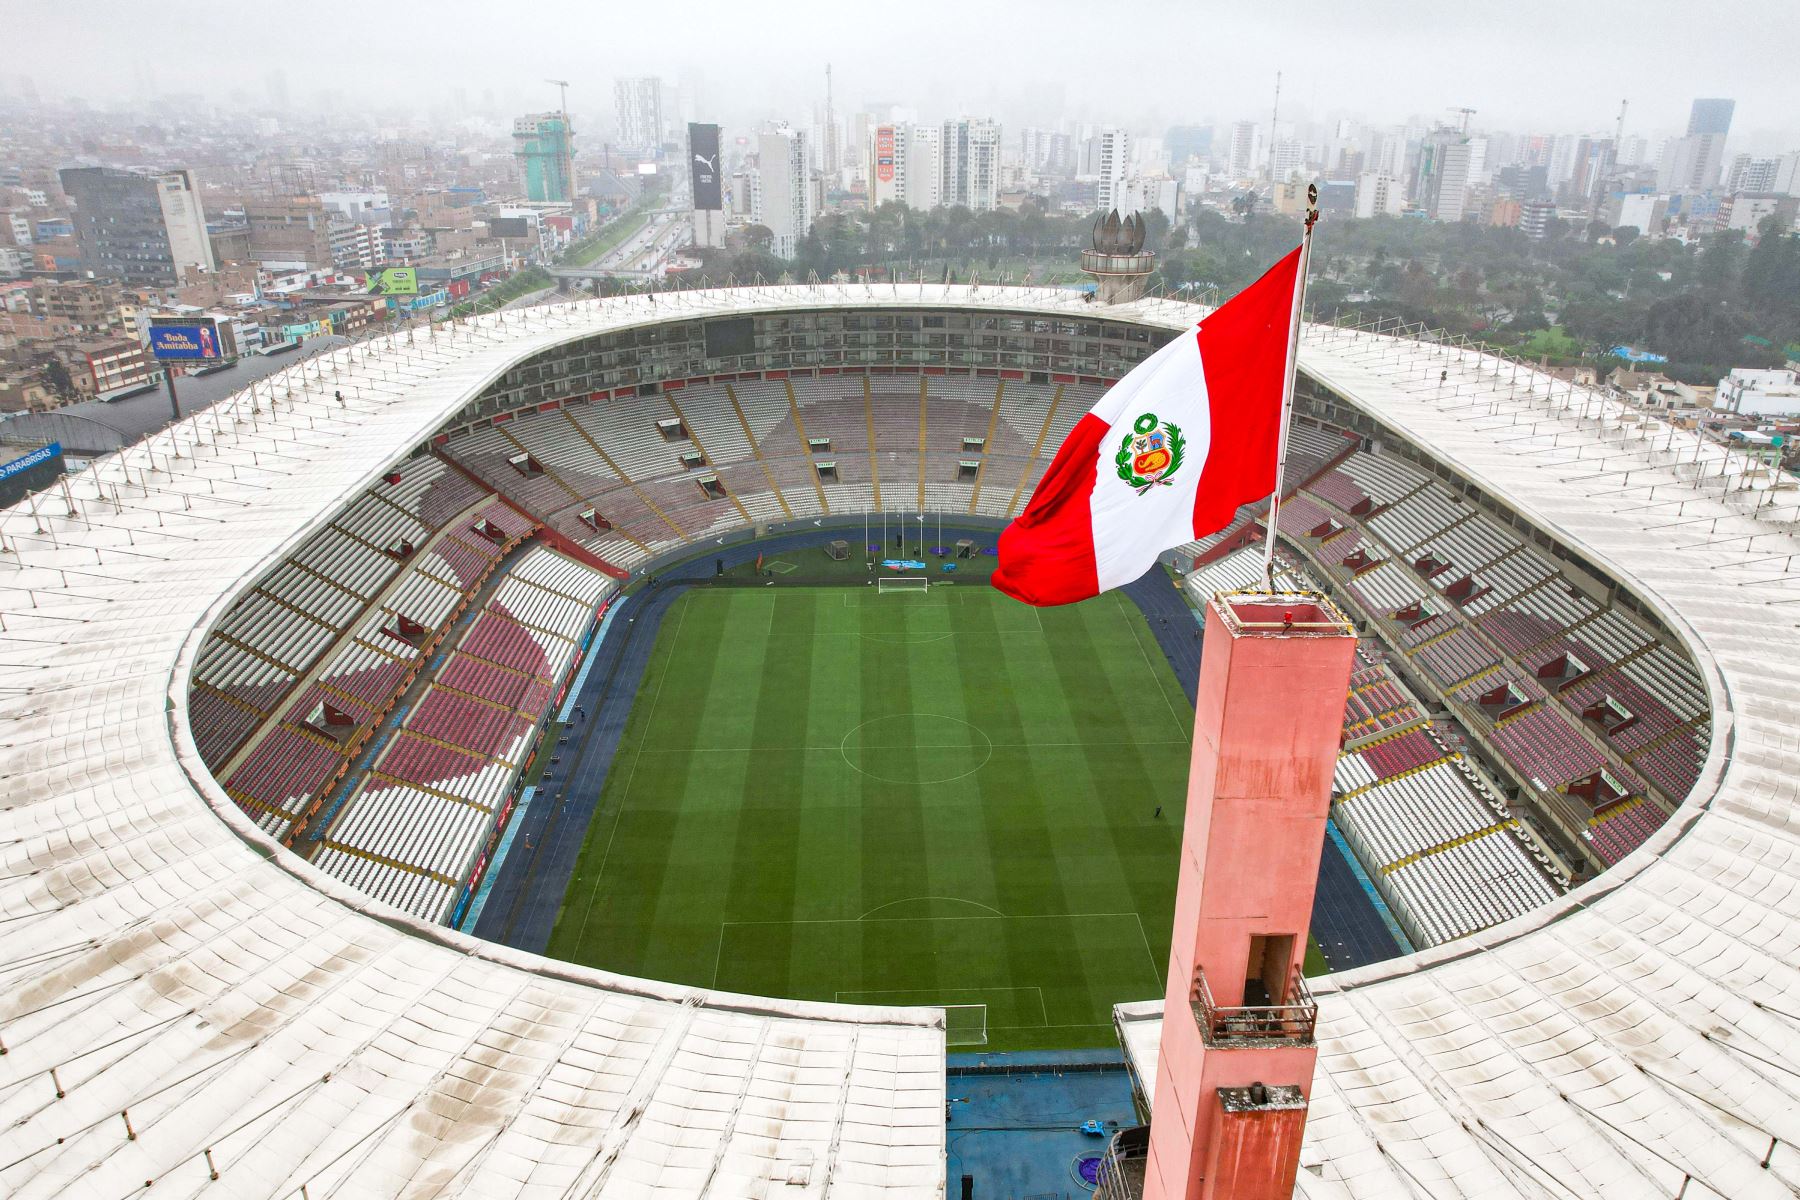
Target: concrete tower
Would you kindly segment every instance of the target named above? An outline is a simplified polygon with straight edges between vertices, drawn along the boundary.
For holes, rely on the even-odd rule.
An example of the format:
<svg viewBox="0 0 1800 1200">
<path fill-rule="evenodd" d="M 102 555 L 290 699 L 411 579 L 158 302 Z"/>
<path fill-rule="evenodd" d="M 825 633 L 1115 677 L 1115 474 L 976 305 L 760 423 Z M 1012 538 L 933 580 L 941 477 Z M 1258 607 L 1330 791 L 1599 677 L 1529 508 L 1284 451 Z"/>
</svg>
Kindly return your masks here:
<svg viewBox="0 0 1800 1200">
<path fill-rule="evenodd" d="M 1144 1200 L 1288 1200 L 1292 1195 L 1317 1052 L 1314 1037 L 1316 1007 L 1301 975 L 1355 644 L 1352 624 L 1325 597 L 1313 595 L 1221 595 L 1208 606 L 1169 973 L 1143 1192 Z"/>
<path fill-rule="evenodd" d="M 1129 302 L 1142 296 L 1155 263 L 1155 255 L 1145 249 L 1146 227 L 1142 215 L 1128 215 L 1122 221 L 1116 208 L 1097 220 L 1093 229 L 1092 248 L 1081 251 L 1080 262 L 1082 270 L 1096 280 L 1096 300 L 1109 304 Z"/>
</svg>

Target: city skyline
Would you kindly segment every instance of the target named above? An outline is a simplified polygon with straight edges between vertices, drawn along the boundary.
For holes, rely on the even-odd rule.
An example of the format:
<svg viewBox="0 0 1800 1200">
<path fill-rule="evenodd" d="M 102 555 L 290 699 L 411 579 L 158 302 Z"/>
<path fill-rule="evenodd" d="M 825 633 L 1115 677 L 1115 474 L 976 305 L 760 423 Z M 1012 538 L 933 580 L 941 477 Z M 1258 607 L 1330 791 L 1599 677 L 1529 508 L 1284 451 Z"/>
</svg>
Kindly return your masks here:
<svg viewBox="0 0 1800 1200">
<path fill-rule="evenodd" d="M 438 125 L 469 113 L 492 119 L 550 106 L 552 76 L 572 81 L 569 109 L 581 128 L 610 122 L 617 81 L 640 76 L 665 77 L 688 118 L 738 125 L 811 116 L 823 106 L 825 63 L 836 69 L 838 117 L 882 102 L 917 108 L 927 119 L 981 112 L 1012 126 L 1102 122 L 1150 134 L 1170 125 L 1274 119 L 1276 72 L 1280 71 L 1282 120 L 1327 122 L 1345 118 L 1381 126 L 1450 122 L 1466 106 L 1480 129 L 1547 133 L 1609 131 L 1627 99 L 1626 132 L 1654 139 L 1683 133 L 1692 95 L 1736 98 L 1734 146 L 1754 152 L 1785 152 L 1800 138 L 1790 82 L 1775 55 L 1762 62 L 1741 54 L 1741 39 L 1759 7 L 1747 0 L 1710 9 L 1706 24 L 1681 30 L 1682 89 L 1650 85 L 1651 74 L 1588 70 L 1588 54 L 1603 52 L 1622 64 L 1668 53 L 1667 30 L 1682 11 L 1672 4 L 1589 4 L 1578 28 L 1555 5 L 1528 1 L 1503 28 L 1402 0 L 1306 12 L 1304 25 L 1285 24 L 1276 13 L 1152 3 L 1119 10 L 1125 52 L 1094 47 L 1094 8 L 1069 4 L 989 6 L 973 23 L 950 6 L 924 2 L 911 23 L 885 27 L 878 53 L 849 16 L 812 4 L 787 5 L 779 15 L 705 4 L 682 39 L 658 39 L 654 15 L 608 11 L 603 26 L 576 6 L 550 3 L 542 11 L 559 35 L 540 52 L 499 62 L 458 33 L 478 9 L 453 2 L 430 24 L 406 20 L 403 28 L 313 53 L 301 42 L 201 60 L 191 26 L 179 21 L 143 29 L 106 18 L 125 9 L 106 0 L 41 11 L 12 27 L 14 49 L 0 60 L 0 103 L 72 98 L 111 110 L 187 95 L 248 112 L 339 113 L 346 109 Z M 1564 55 L 1543 44 L 1546 30 L 1604 36 L 1603 47 L 1572 41 Z M 779 22 L 783 69 L 767 71 L 767 51 L 747 52 Z M 989 58 L 1000 34 L 1029 49 L 997 67 Z M 89 69 L 73 74 L 46 68 L 76 45 Z M 361 16 L 378 32 L 401 15 L 374 9 Z M 628 47 L 598 56 L 583 46 Z"/>
</svg>

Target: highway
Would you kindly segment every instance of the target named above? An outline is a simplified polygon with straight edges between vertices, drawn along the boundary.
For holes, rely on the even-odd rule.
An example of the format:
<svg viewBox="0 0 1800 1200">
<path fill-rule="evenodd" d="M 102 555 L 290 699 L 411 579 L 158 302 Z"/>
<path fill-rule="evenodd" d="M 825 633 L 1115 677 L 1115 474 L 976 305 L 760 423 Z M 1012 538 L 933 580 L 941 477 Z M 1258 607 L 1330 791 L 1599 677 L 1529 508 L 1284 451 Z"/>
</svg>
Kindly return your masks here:
<svg viewBox="0 0 1800 1200">
<path fill-rule="evenodd" d="M 667 261 L 673 253 L 691 241 L 691 221 L 686 211 L 664 211 L 655 212 L 643 227 L 592 264 L 585 266 L 562 265 L 550 269 L 557 277 L 584 280 L 604 276 L 619 276 L 643 279 L 660 278 L 665 273 Z"/>
</svg>

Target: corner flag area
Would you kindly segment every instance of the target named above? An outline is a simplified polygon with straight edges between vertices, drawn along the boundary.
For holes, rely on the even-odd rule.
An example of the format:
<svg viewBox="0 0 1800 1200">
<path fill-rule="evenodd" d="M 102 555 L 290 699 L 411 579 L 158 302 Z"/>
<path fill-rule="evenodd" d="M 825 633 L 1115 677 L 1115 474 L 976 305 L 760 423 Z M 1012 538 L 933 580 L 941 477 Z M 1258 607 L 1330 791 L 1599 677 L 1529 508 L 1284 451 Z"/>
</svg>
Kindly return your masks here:
<svg viewBox="0 0 1800 1200">
<path fill-rule="evenodd" d="M 1192 719 L 1189 704 L 1137 607 L 1117 592 L 1060 609 L 1033 609 L 983 585 L 935 585 L 928 591 L 878 594 L 876 587 L 694 589 L 667 614 L 547 951 L 556 957 L 620 972 L 728 990 L 848 1003 L 945 1006 L 953 1010 L 952 1048 L 1047 1049 L 1113 1045 L 1112 1004 L 1161 996 L 1170 932 Z"/>
</svg>

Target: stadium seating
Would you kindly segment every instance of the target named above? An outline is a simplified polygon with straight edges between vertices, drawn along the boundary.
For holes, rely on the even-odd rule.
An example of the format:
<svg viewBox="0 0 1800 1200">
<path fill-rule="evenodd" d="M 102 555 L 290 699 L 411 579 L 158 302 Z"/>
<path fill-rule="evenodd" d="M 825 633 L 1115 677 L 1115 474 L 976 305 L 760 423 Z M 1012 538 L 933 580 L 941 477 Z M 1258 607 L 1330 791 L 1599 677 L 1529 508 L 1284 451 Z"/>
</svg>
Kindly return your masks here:
<svg viewBox="0 0 1800 1200">
<path fill-rule="evenodd" d="M 423 455 L 406 461 L 378 484 L 352 499 L 327 526 L 307 539 L 225 614 L 202 646 L 193 684 L 196 740 L 205 760 L 247 812 L 271 835 L 285 839 L 331 787 L 420 664 L 423 653 L 510 545 L 530 533 L 534 522 L 475 486 L 441 459 Z"/>
<path fill-rule="evenodd" d="M 1561 789 L 1604 765 L 1635 787 L 1655 787 L 1670 804 L 1679 800 L 1695 781 L 1705 746 L 1706 695 L 1693 666 L 1624 613 L 1600 606 L 1563 577 L 1550 559 L 1421 469 L 1395 456 L 1358 449 L 1312 479 L 1282 508 L 1281 531 L 1383 635 L 1444 691 L 1464 724 L 1535 790 L 1575 838 L 1582 805 L 1564 802 Z M 1652 823 L 1663 808 L 1652 803 L 1638 820 Z M 1583 717 L 1596 704 L 1605 705 L 1605 721 Z"/>
<path fill-rule="evenodd" d="M 1567 889 L 1569 881 L 1556 873 L 1552 860 L 1478 770 L 1440 740 L 1376 643 L 1360 642 L 1345 709 L 1344 744 L 1334 776 L 1333 820 L 1415 946 L 1435 945 L 1516 916 Z M 1186 585 L 1196 600 L 1261 581 L 1262 549 L 1258 543 L 1199 566 L 1187 578 Z M 1290 549 L 1276 552 L 1280 586 L 1316 591 L 1320 587 Z"/>
<path fill-rule="evenodd" d="M 973 376 L 792 372 L 788 377 L 695 381 L 654 394 L 623 387 L 455 431 L 438 445 L 446 460 L 425 456 L 351 506 L 230 614 L 203 660 L 207 702 L 197 710 L 196 733 L 217 756 L 242 744 L 251 712 L 279 713 L 284 695 L 313 677 L 359 727 L 388 700 L 414 664 L 419 630 L 435 631 L 494 567 L 500 546 L 541 523 L 624 569 L 746 523 L 875 509 L 1005 515 L 1021 507 L 1057 445 L 1102 391 L 1097 385 Z M 1693 670 L 1628 618 L 1597 605 L 1564 582 L 1548 559 L 1415 465 L 1303 420 L 1291 431 L 1281 532 L 1457 706 L 1462 720 L 1533 786 L 1553 793 L 1605 764 L 1621 778 L 1675 796 L 1697 773 L 1707 704 Z M 377 777 L 447 790 L 481 806 L 493 802 L 482 774 L 513 750 L 513 726 L 483 710 L 536 711 L 566 669 L 595 596 L 538 585 L 516 571 L 493 592 L 384 756 Z M 1424 729 L 1419 712 L 1384 668 L 1346 701 L 1346 736 L 1359 742 L 1345 769 L 1381 786 L 1421 774 L 1437 780 L 1454 757 Z M 1180 549 L 1192 561 L 1223 553 L 1191 587 L 1254 586 L 1261 556 L 1233 550 L 1265 505 L 1246 506 L 1228 530 Z M 1603 700 L 1633 717 L 1580 729 L 1583 709 Z M 486 501 L 471 475 L 511 502 Z M 1299 564 L 1283 553 L 1283 578 L 1296 581 Z"/>
<path fill-rule="evenodd" d="M 322 868 L 421 918 L 439 922 L 449 916 L 516 784 L 553 691 L 570 669 L 599 602 L 616 585 L 606 574 L 539 545 L 524 552 L 508 570 L 398 728 L 382 746 L 367 771 L 353 776 L 344 803 L 323 833 L 315 860 Z"/>
</svg>

